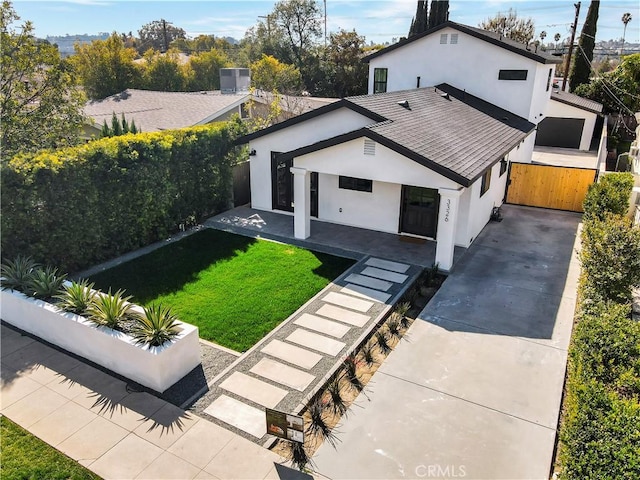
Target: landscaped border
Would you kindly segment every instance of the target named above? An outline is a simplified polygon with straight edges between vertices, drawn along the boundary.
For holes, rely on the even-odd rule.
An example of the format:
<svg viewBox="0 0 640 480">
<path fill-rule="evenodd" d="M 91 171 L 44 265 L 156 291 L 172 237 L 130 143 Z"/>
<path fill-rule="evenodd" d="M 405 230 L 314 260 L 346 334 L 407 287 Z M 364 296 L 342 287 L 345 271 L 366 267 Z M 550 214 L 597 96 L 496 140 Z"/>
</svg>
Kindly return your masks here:
<svg viewBox="0 0 640 480">
<path fill-rule="evenodd" d="M 153 390 L 162 393 L 200 364 L 200 352 L 198 328 L 187 323 L 178 322 L 180 332 L 175 339 L 160 346 L 138 345 L 132 337 L 120 331 L 97 325 L 82 316 L 60 310 L 56 306 L 12 290 L 1 290 L 0 299 L 2 306 L 2 319 L 12 325 L 84 358 Z"/>
</svg>

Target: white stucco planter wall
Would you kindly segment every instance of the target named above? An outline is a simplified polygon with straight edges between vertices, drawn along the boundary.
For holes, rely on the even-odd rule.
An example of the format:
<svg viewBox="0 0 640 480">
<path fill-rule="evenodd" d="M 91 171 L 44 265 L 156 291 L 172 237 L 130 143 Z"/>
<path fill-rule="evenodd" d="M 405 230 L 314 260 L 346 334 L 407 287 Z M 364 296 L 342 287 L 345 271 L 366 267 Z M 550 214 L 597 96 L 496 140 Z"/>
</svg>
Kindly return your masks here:
<svg viewBox="0 0 640 480">
<path fill-rule="evenodd" d="M 52 304 L 26 296 L 19 292 L 7 290 L 0 291 L 1 315 L 3 320 L 16 327 L 117 373 L 140 384 L 159 392 L 163 392 L 200 364 L 200 347 L 197 327 L 180 321 L 181 332 L 175 340 L 158 347 L 140 346 L 127 334 L 104 327 L 99 327 L 82 316 L 62 311 Z"/>
</svg>

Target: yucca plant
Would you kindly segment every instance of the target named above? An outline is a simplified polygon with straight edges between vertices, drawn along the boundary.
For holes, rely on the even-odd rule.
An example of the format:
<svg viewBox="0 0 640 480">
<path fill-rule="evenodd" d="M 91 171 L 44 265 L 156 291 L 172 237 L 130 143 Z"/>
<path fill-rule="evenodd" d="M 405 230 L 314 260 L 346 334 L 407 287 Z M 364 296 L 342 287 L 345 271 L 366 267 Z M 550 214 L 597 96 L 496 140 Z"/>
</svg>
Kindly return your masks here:
<svg viewBox="0 0 640 480">
<path fill-rule="evenodd" d="M 326 405 L 319 396 L 309 405 L 309 412 L 311 420 L 306 429 L 307 434 L 318 436 L 322 441 L 327 440 L 334 448 L 339 439 L 325 421 L 325 413 Z"/>
<path fill-rule="evenodd" d="M 110 288 L 107 294 L 97 294 L 92 300 L 87 310 L 89 320 L 99 325 L 108 327 L 116 330 L 121 321 L 137 317 L 133 310 L 133 305 L 128 303 L 132 296 L 124 296 L 124 290 L 119 290 L 112 294 Z"/>
<path fill-rule="evenodd" d="M 136 324 L 131 334 L 138 345 L 147 344 L 151 346 L 160 346 L 176 337 L 180 332 L 178 323 L 178 319 L 171 311 L 170 307 L 166 307 L 161 304 L 153 305 L 144 308 L 144 314 L 136 319 Z"/>
<path fill-rule="evenodd" d="M 94 284 L 88 282 L 87 278 L 78 282 L 73 281 L 71 284 L 63 286 L 63 291 L 55 297 L 58 301 L 58 306 L 65 311 L 81 315 L 85 314 L 96 294 L 93 290 Z"/>
<path fill-rule="evenodd" d="M 59 274 L 58 269 L 50 266 L 47 266 L 43 268 L 34 268 L 26 284 L 26 293 L 38 299 L 46 299 L 53 298 L 61 292 L 63 284 L 66 278 L 66 274 Z"/>
<path fill-rule="evenodd" d="M 19 255 L 13 260 L 9 260 L 2 264 L 0 268 L 0 275 L 2 276 L 1 289 L 15 290 L 26 293 L 28 283 L 35 269 L 39 266 L 31 257 Z"/>
<path fill-rule="evenodd" d="M 340 415 L 344 415 L 348 410 L 348 406 L 346 401 L 343 396 L 341 387 L 339 377 L 335 377 L 327 384 L 327 390 L 329 393 L 331 400 L 330 408 L 334 414 Z"/>
<path fill-rule="evenodd" d="M 373 366 L 376 362 L 374 355 L 374 346 L 370 343 L 365 343 L 360 350 L 364 361 L 369 367 Z"/>
<path fill-rule="evenodd" d="M 387 336 L 385 332 L 381 330 L 378 330 L 375 335 L 377 344 L 381 352 L 385 355 L 387 355 L 391 350 L 391 348 L 388 342 Z"/>
</svg>

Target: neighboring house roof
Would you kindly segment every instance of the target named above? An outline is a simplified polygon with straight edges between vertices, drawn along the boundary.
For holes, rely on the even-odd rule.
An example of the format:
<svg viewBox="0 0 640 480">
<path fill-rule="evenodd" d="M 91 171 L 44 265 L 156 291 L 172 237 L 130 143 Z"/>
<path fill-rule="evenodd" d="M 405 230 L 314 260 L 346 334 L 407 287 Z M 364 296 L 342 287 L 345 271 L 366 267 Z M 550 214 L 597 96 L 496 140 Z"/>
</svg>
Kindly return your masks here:
<svg viewBox="0 0 640 480">
<path fill-rule="evenodd" d="M 511 40 L 497 33 L 487 31 L 482 29 L 447 21 L 420 34 L 411 37 L 371 54 L 362 60 L 367 63 L 372 59 L 381 56 L 403 46 L 435 33 L 445 28 L 452 28 L 522 56 L 532 59 L 539 63 L 548 64 L 552 63 L 557 64 L 562 63 L 562 59 L 558 57 L 548 54 L 535 46 L 522 43 Z"/>
<path fill-rule="evenodd" d="M 106 120 L 109 125 L 114 111 L 119 118 L 123 113 L 128 121 L 135 120 L 136 126 L 144 132 L 183 128 L 196 125 L 206 124 L 236 108 L 247 100 L 248 94 L 223 94 L 219 91 L 195 92 L 166 92 L 128 89 L 123 92 L 113 95 L 102 100 L 92 101 L 86 104 L 84 110 L 85 115 L 95 120 L 98 127 Z"/>
<path fill-rule="evenodd" d="M 603 109 L 603 105 L 595 101 L 564 91 L 553 91 L 551 95 L 551 99 L 583 110 L 598 114 L 602 113 Z"/>
<path fill-rule="evenodd" d="M 375 121 L 371 125 L 285 153 L 284 157 L 296 157 L 361 137 L 367 137 L 464 186 L 469 186 L 489 168 L 502 158 L 530 133 L 535 129 L 535 125 L 516 115 L 446 84 L 434 87 L 362 96 L 350 97 L 244 137 L 240 140 L 245 142 L 339 108 L 346 107 L 363 114 Z"/>
<path fill-rule="evenodd" d="M 339 100 L 338 98 L 319 97 L 305 96 L 279 95 L 280 101 L 280 107 L 290 113 L 297 114 L 305 113 Z M 254 100 L 263 103 L 271 103 L 275 98 L 274 93 L 262 90 L 256 90 L 252 92 Z"/>
</svg>

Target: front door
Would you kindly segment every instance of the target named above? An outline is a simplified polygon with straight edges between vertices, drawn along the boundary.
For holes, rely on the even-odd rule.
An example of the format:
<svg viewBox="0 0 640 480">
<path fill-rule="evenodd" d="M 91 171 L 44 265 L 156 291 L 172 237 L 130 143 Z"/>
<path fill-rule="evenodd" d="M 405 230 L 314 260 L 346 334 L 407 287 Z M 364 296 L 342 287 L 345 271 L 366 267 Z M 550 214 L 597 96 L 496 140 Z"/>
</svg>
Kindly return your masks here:
<svg viewBox="0 0 640 480">
<path fill-rule="evenodd" d="M 293 165 L 293 159 L 283 160 L 279 159 L 280 152 L 271 152 L 272 172 L 272 209 L 293 212 L 294 208 L 294 190 L 293 175 L 290 170 Z M 312 172 L 310 179 L 310 194 L 311 192 L 310 216 L 318 217 L 318 172 Z"/>
<path fill-rule="evenodd" d="M 409 186 L 403 186 L 402 193 L 402 199 L 400 229 L 402 233 L 407 233 L 425 237 L 435 238 L 437 225 L 439 202 L 439 195 L 437 190 L 419 187 Z"/>
</svg>

